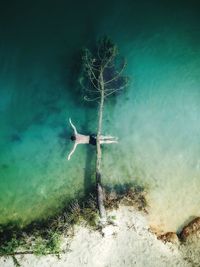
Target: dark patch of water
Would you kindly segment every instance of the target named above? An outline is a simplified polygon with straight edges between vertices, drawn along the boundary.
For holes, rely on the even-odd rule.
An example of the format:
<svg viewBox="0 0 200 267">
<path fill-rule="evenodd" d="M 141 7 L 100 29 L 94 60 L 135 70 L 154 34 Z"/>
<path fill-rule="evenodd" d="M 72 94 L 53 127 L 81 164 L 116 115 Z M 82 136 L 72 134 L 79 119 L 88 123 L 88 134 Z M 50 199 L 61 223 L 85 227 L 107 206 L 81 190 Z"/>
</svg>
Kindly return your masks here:
<svg viewBox="0 0 200 267">
<path fill-rule="evenodd" d="M 12 143 L 19 143 L 23 140 L 22 139 L 21 135 L 17 133 L 13 133 L 12 135 L 11 133 L 10 140 Z"/>
</svg>

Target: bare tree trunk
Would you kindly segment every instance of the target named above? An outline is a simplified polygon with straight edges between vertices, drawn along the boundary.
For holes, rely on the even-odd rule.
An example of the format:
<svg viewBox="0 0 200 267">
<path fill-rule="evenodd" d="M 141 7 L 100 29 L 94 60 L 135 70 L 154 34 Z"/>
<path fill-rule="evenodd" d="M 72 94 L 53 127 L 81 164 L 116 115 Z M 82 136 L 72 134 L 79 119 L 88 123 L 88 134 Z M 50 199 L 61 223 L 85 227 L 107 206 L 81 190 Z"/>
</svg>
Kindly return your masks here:
<svg viewBox="0 0 200 267">
<path fill-rule="evenodd" d="M 107 219 L 106 218 L 106 213 L 104 205 L 104 195 L 101 180 L 101 166 L 102 156 L 100 142 L 100 137 L 102 129 L 102 119 L 103 115 L 104 99 L 104 86 L 103 75 L 102 71 L 101 71 L 99 79 L 99 84 L 101 92 L 101 96 L 99 105 L 98 122 L 97 136 L 96 155 L 97 155 L 96 162 L 96 180 L 97 198 L 97 202 L 101 220 L 105 223 Z"/>
</svg>

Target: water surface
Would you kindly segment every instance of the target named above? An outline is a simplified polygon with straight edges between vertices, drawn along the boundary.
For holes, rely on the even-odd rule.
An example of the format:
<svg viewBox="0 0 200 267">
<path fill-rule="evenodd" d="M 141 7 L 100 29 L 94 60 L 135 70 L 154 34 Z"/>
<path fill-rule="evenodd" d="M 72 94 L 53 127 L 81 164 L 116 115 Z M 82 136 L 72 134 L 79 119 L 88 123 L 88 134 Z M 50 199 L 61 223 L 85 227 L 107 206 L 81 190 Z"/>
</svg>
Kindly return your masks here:
<svg viewBox="0 0 200 267">
<path fill-rule="evenodd" d="M 90 45 L 99 35 L 109 34 L 119 46 L 121 54 L 127 58 L 128 63 L 127 72 L 131 79 L 131 84 L 125 93 L 107 102 L 104 115 L 104 134 L 118 135 L 120 141 L 118 145 L 111 145 L 103 147 L 103 170 L 105 183 L 112 185 L 137 181 L 148 186 L 149 218 L 151 224 L 164 230 L 176 230 L 192 216 L 199 216 L 200 196 L 198 190 L 200 183 L 200 62 L 200 26 L 197 1 L 144 1 L 102 2 L 99 6 L 90 1 L 82 3 L 74 3 L 43 1 L 35 1 L 31 5 L 23 1 L 11 4 L 2 3 L 0 25 L 0 112 L 0 223 L 19 220 L 23 223 L 52 214 L 66 201 L 84 194 L 92 183 L 95 149 L 84 146 L 80 146 L 69 162 L 65 159 L 72 146 L 69 139 L 71 131 L 68 121 L 69 116 L 76 125 L 79 131 L 85 133 L 94 132 L 96 128 L 96 108 L 81 101 L 76 85 L 78 65 L 77 57 L 79 48 Z"/>
</svg>

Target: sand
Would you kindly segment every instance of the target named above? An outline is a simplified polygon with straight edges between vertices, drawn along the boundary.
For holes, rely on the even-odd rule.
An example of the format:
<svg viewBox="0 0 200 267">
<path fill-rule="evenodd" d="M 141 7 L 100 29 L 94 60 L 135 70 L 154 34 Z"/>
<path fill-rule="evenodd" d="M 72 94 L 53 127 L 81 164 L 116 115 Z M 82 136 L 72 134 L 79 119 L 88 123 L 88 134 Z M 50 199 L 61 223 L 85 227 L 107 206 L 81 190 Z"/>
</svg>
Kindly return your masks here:
<svg viewBox="0 0 200 267">
<path fill-rule="evenodd" d="M 140 267 L 156 267 L 193 266 L 183 258 L 184 256 L 179 248 L 180 244 L 165 243 L 157 239 L 156 235 L 150 231 L 146 215 L 138 211 L 133 207 L 121 206 L 117 209 L 109 212 L 109 216 L 115 216 L 115 225 L 108 226 L 103 230 L 104 236 L 99 232 L 91 230 L 84 226 L 76 226 L 74 230 L 74 236 L 70 238 L 64 238 L 62 248 L 68 248 L 66 252 L 62 254 L 60 259 L 54 256 L 38 256 L 32 255 L 16 256 L 22 267 L 77 267 L 81 266 L 94 267 L 120 267 L 124 266 L 129 267 L 135 266 Z M 0 267 L 10 267 L 14 266 L 12 258 L 0 258 Z"/>
</svg>

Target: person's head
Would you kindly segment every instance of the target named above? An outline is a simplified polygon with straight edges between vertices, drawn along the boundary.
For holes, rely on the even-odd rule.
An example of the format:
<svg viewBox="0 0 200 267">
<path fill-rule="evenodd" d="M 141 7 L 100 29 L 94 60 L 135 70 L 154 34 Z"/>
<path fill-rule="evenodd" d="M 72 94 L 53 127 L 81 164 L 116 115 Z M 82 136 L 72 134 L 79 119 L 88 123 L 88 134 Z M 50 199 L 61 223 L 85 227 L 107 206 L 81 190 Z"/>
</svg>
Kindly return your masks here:
<svg viewBox="0 0 200 267">
<path fill-rule="evenodd" d="M 72 135 L 70 139 L 73 141 L 77 140 L 76 139 L 75 135 Z"/>
</svg>

